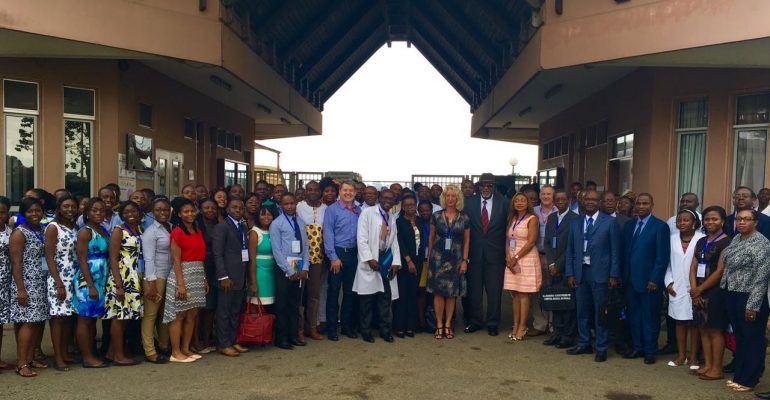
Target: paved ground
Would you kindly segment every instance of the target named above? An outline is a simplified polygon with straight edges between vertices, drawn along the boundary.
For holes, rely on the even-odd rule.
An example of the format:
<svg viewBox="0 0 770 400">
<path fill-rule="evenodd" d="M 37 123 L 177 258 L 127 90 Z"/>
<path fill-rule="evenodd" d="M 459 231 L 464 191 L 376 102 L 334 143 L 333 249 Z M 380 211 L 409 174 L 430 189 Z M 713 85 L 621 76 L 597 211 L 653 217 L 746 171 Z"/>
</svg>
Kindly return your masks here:
<svg viewBox="0 0 770 400">
<path fill-rule="evenodd" d="M 72 398 L 157 399 L 299 399 L 499 399 L 603 399 L 620 400 L 643 399 L 713 399 L 752 398 L 748 395 L 737 396 L 724 388 L 724 381 L 704 382 L 686 374 L 684 368 L 671 368 L 660 362 L 653 366 L 644 366 L 641 360 L 624 360 L 612 352 L 607 363 L 596 364 L 591 356 L 567 356 L 562 351 L 542 346 L 540 337 L 507 344 L 504 334 L 494 339 L 482 331 L 470 335 L 460 334 L 453 340 L 436 341 L 429 334 L 400 340 L 391 345 L 381 340 L 374 344 L 343 338 L 338 342 L 315 342 L 304 348 L 291 351 L 269 348 L 258 349 L 234 359 L 212 354 L 191 365 L 155 365 L 147 363 L 133 367 L 86 370 L 77 367 L 65 374 L 51 369 L 41 371 L 36 379 L 23 379 L 8 371 L 0 374 L 0 396 L 4 399 L 68 399 Z M 12 332 L 6 328 L 2 357 L 7 361 L 13 360 Z M 770 382 L 765 381 L 758 389 L 770 390 Z"/>
</svg>

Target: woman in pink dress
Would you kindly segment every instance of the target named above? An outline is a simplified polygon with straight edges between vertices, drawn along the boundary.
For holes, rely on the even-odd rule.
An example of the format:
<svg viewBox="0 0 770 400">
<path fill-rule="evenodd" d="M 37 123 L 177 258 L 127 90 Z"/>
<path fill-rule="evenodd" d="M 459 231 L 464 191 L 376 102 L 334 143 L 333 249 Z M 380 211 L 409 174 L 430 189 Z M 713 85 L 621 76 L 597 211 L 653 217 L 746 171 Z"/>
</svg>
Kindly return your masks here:
<svg viewBox="0 0 770 400">
<path fill-rule="evenodd" d="M 542 277 L 539 254 L 535 246 L 539 235 L 539 223 L 532 209 L 529 205 L 527 195 L 518 192 L 512 199 L 508 219 L 506 258 L 506 266 L 504 282 L 504 289 L 512 291 L 514 329 L 508 337 L 513 341 L 523 340 L 527 332 L 526 325 L 530 307 L 531 295 L 539 292 L 542 282 Z"/>
</svg>

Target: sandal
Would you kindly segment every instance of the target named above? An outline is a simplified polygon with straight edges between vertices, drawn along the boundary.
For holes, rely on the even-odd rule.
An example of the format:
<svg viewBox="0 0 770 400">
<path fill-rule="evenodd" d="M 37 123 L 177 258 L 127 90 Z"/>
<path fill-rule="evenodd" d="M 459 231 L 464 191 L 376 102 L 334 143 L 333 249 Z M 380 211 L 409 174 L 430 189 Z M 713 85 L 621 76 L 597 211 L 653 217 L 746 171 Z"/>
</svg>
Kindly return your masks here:
<svg viewBox="0 0 770 400">
<path fill-rule="evenodd" d="M 37 373 L 31 369 L 31 368 L 30 364 L 24 364 L 24 365 L 16 367 L 16 374 L 22 377 L 28 378 L 29 377 L 36 377 Z M 26 373 L 22 373 L 23 369 L 24 370 L 30 371 Z"/>
<path fill-rule="evenodd" d="M 434 338 L 437 340 L 439 340 L 443 339 L 444 335 L 443 333 L 444 329 L 443 327 L 438 327 L 440 328 L 437 328 L 434 334 Z"/>
<path fill-rule="evenodd" d="M 28 364 L 27 365 L 32 368 L 37 369 L 45 369 L 49 367 L 49 365 L 39 360 L 34 360 Z"/>
<path fill-rule="evenodd" d="M 753 391 L 753 387 L 749 387 L 734 383 L 733 387 L 732 385 L 731 388 L 731 389 L 737 392 L 749 392 Z"/>
<path fill-rule="evenodd" d="M 445 335 L 446 339 L 453 339 L 454 337 L 454 331 L 452 327 L 445 327 Z"/>
</svg>

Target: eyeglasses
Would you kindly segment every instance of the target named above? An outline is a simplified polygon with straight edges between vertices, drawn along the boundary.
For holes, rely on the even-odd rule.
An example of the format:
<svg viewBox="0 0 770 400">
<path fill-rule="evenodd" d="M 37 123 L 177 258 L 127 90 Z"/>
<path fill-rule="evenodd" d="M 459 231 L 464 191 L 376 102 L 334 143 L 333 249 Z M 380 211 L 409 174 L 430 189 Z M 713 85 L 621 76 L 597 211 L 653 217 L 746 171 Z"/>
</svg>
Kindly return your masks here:
<svg viewBox="0 0 770 400">
<path fill-rule="evenodd" d="M 737 223 L 738 222 L 751 222 L 756 220 L 752 217 L 739 217 L 735 219 Z"/>
<path fill-rule="evenodd" d="M 479 186 L 483 188 L 490 188 L 494 187 L 494 184 L 488 183 L 484 183 L 486 184 L 480 184 Z"/>
<path fill-rule="evenodd" d="M 749 195 L 734 195 L 733 198 L 735 200 L 749 199 L 752 197 Z"/>
</svg>

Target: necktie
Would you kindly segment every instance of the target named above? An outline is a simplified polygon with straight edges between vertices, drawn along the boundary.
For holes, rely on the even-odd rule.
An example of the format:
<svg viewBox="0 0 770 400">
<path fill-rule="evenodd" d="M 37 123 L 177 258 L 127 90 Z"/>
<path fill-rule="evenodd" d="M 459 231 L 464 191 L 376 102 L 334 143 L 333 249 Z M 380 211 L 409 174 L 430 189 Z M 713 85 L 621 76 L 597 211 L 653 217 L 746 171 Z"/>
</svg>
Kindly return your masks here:
<svg viewBox="0 0 770 400">
<path fill-rule="evenodd" d="M 632 237 L 632 241 L 636 239 L 640 233 L 642 229 L 643 225 L 643 221 L 641 220 L 638 221 L 637 227 Z"/>
<path fill-rule="evenodd" d="M 295 228 L 297 228 L 298 229 L 294 229 L 295 238 L 300 244 L 301 246 L 301 234 L 298 228 L 298 223 L 295 215 L 292 218 L 292 222 Z"/>
<path fill-rule="evenodd" d="M 482 227 L 484 234 L 486 234 L 488 230 L 489 226 L 489 216 L 488 211 L 486 206 L 487 202 L 487 200 L 483 200 L 482 205 L 483 203 L 481 219 L 482 223 Z"/>
<path fill-rule="evenodd" d="M 589 217 L 587 221 L 586 229 L 585 234 L 585 240 L 590 243 L 590 238 L 592 233 L 593 227 L 593 218 Z"/>
</svg>

